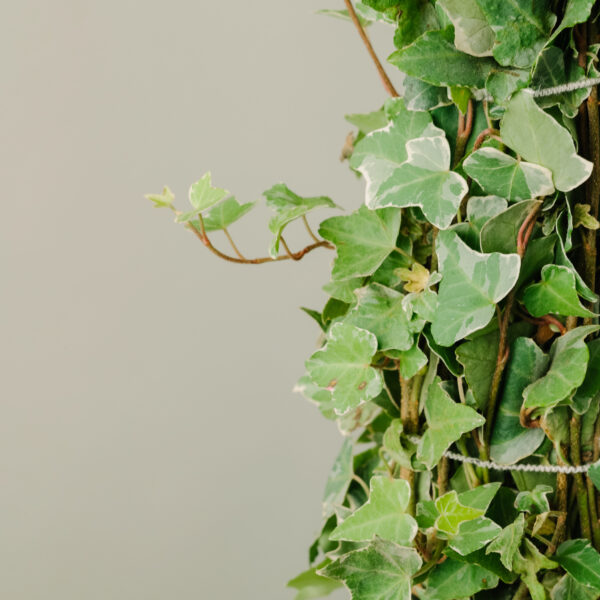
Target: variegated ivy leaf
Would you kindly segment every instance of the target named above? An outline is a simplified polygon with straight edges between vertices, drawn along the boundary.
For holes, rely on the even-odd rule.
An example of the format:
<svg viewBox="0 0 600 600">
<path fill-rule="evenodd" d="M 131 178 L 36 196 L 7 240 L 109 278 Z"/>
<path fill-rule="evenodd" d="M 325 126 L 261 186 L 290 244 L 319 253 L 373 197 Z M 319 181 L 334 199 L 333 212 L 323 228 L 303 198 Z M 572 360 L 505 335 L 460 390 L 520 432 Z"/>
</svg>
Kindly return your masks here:
<svg viewBox="0 0 600 600">
<path fill-rule="evenodd" d="M 459 51 L 454 45 L 454 37 L 453 28 L 449 27 L 444 30 L 430 31 L 424 34 L 407 47 L 396 51 L 389 56 L 388 61 L 410 76 L 415 77 L 436 86 L 460 86 L 481 89 L 485 87 L 485 81 L 495 65 L 495 61 L 488 58 L 478 58 Z"/>
<path fill-rule="evenodd" d="M 342 280 L 365 276 L 373 274 L 391 252 L 395 249 L 401 222 L 401 211 L 396 208 L 389 208 L 381 210 L 371 210 L 363 205 L 359 210 L 349 215 L 329 218 L 321 223 L 319 230 L 320 236 L 336 245 L 337 254 L 332 271 L 333 280 Z"/>
<path fill-rule="evenodd" d="M 248 213 L 254 206 L 256 202 L 251 202 L 240 205 L 233 195 L 215 206 L 207 213 L 203 217 L 204 228 L 207 232 L 225 229 Z"/>
<path fill-rule="evenodd" d="M 175 198 L 173 193 L 166 185 L 161 194 L 148 194 L 144 197 L 149 200 L 153 203 L 156 208 L 160 208 L 164 207 L 171 208 L 173 207 L 173 203 Z"/>
<path fill-rule="evenodd" d="M 456 534 L 450 537 L 449 542 L 449 546 L 460 555 L 465 556 L 484 547 L 498 536 L 501 531 L 501 527 L 487 517 L 481 516 L 480 517 L 460 523 Z"/>
<path fill-rule="evenodd" d="M 387 477 L 377 476 L 371 478 L 369 500 L 339 525 L 330 535 L 330 539 L 335 540 L 358 541 L 369 541 L 375 536 L 388 541 L 394 542 L 402 546 L 409 546 L 417 533 L 418 527 L 413 517 L 406 513 L 411 493 L 410 487 L 407 481 L 400 479 L 391 479 Z"/>
<path fill-rule="evenodd" d="M 294 193 L 284 184 L 279 183 L 263 193 L 266 200 L 267 205 L 276 212 L 269 222 L 269 228 L 275 236 L 270 246 L 269 251 L 270 256 L 274 258 L 278 255 L 280 239 L 283 231 L 288 224 L 294 220 L 303 217 L 309 212 L 319 207 L 338 208 L 330 198 L 322 196 L 318 197 L 303 198 Z"/>
<path fill-rule="evenodd" d="M 403 83 L 404 92 L 403 97 L 406 108 L 411 111 L 429 111 L 452 103 L 448 97 L 447 88 L 435 86 L 413 77 L 405 76 Z"/>
<path fill-rule="evenodd" d="M 537 574 L 540 570 L 547 569 L 556 569 L 557 563 L 544 556 L 532 542 L 526 538 L 524 538 L 521 548 L 513 558 L 513 570 L 521 576 L 521 580 L 526 584 L 532 599 L 533 600 L 546 600 L 546 593 L 544 587 L 538 580 Z"/>
<path fill-rule="evenodd" d="M 486 193 L 499 196 L 512 201 L 522 200 L 551 195 L 554 191 L 554 186 L 552 182 L 552 174 L 547 168 L 518 160 L 492 147 L 486 147 L 473 152 L 463 163 L 463 168 L 468 175 L 477 181 Z"/>
<path fill-rule="evenodd" d="M 584 380 L 575 393 L 572 399 L 572 405 L 574 410 L 579 414 L 584 414 L 588 412 L 592 400 L 597 396 L 600 391 L 600 338 L 596 338 L 587 343 L 589 354 L 589 359 L 586 374 Z"/>
<path fill-rule="evenodd" d="M 540 514 L 548 512 L 550 508 L 549 500 L 546 496 L 554 491 L 552 487 L 544 484 L 537 484 L 533 490 L 526 490 L 519 492 L 515 500 L 515 508 L 520 511 L 524 512 L 528 512 L 532 514 Z"/>
<path fill-rule="evenodd" d="M 564 29 L 572 27 L 577 24 L 585 22 L 589 17 L 595 0 L 568 0 L 561 23 L 555 30 L 550 38 L 549 42 L 556 38 Z"/>
<path fill-rule="evenodd" d="M 358 277 L 344 280 L 333 280 L 324 285 L 322 289 L 330 296 L 347 304 L 355 305 L 357 299 L 354 291 L 362 286 L 364 281 L 364 277 Z"/>
<path fill-rule="evenodd" d="M 195 218 L 202 212 L 210 208 L 222 200 L 229 195 L 228 191 L 224 189 L 213 187 L 211 181 L 211 175 L 209 171 L 198 181 L 191 185 L 189 192 L 189 200 L 193 210 L 181 214 L 177 216 L 176 221 L 183 223 L 188 222 Z"/>
<path fill-rule="evenodd" d="M 341 583 L 326 577 L 321 576 L 317 572 L 332 562 L 327 558 L 318 565 L 305 571 L 289 581 L 286 586 L 293 588 L 298 592 L 293 600 L 310 600 L 324 597 L 341 587 Z"/>
<path fill-rule="evenodd" d="M 333 420 L 337 418 L 333 405 L 331 391 L 320 387 L 305 373 L 298 381 L 292 391 L 300 393 L 308 400 L 317 405 L 321 413 L 326 419 Z"/>
<path fill-rule="evenodd" d="M 496 42 L 493 48 L 493 56 L 501 65 L 527 68 L 531 66 L 544 46 L 549 35 L 556 21 L 556 17 L 550 10 L 551 4 L 550 0 L 537 0 L 533 2 L 529 0 L 513 0 L 505 2 L 499 2 L 495 0 L 477 0 L 478 4 L 496 35 Z"/>
<path fill-rule="evenodd" d="M 578 155 L 571 134 L 551 116 L 538 107 L 530 91 L 522 90 L 515 94 L 508 103 L 500 128 L 502 139 L 510 148 L 527 160 L 547 168 L 552 172 L 554 185 L 560 191 L 568 191 L 577 187 L 590 176 L 593 164 Z"/>
<path fill-rule="evenodd" d="M 375 335 L 377 339 L 379 350 L 397 349 L 407 351 L 414 345 L 414 332 L 410 320 L 412 315 L 405 310 L 403 302 L 404 295 L 388 287 L 375 283 L 371 284 L 355 291 L 358 301 L 355 307 L 349 311 L 343 319 L 343 322 L 369 331 Z"/>
<path fill-rule="evenodd" d="M 472 250 L 453 231 L 440 231 L 437 239 L 436 248 L 442 279 L 439 290 L 439 309 L 432 324 L 432 333 L 436 342 L 442 346 L 449 346 L 473 332 L 486 326 L 494 315 L 494 306 L 507 295 L 517 282 L 520 268 L 519 255 L 494 253 L 482 254 Z"/>
<path fill-rule="evenodd" d="M 486 18 L 476 0 L 438 0 L 437 5 L 443 9 L 454 26 L 454 45 L 459 51 L 475 56 L 493 56 L 492 50 L 495 39 L 495 35 Z"/>
<path fill-rule="evenodd" d="M 600 228 L 600 222 L 594 216 L 590 214 L 591 206 L 587 204 L 576 203 L 574 207 L 573 212 L 573 224 L 574 228 L 582 226 L 587 229 L 596 230 Z"/>
<path fill-rule="evenodd" d="M 324 348 L 317 351 L 306 361 L 307 372 L 311 379 L 321 387 L 332 391 L 332 404 L 337 414 L 341 415 L 362 403 L 378 395 L 382 388 L 382 380 L 380 372 L 370 366 L 372 358 L 377 350 L 377 339 L 372 333 L 349 324 L 337 323 L 330 328 L 328 340 Z"/>
<path fill-rule="evenodd" d="M 405 113 L 400 113 L 391 123 L 388 128 L 371 133 L 360 143 L 371 146 L 376 142 L 378 147 L 378 154 L 365 154 L 365 147 L 353 156 L 353 163 L 366 179 L 366 204 L 371 208 L 419 206 L 422 210 L 426 218 L 437 227 L 444 229 L 448 227 L 455 215 L 461 200 L 468 191 L 466 181 L 457 173 L 450 171 L 450 147 L 443 131 L 429 123 L 420 136 L 406 140 L 406 127 L 412 127 L 425 116 L 430 119 L 428 113 L 414 113 L 420 115 L 418 119 Z M 404 146 L 403 151 L 399 150 L 400 145 Z"/>
<path fill-rule="evenodd" d="M 337 506 L 342 505 L 344 500 L 353 475 L 353 444 L 351 438 L 346 438 L 335 460 L 327 480 L 323 497 L 323 518 L 327 518 L 332 514 Z"/>
<path fill-rule="evenodd" d="M 422 560 L 416 550 L 381 540 L 376 538 L 370 545 L 363 549 L 356 550 L 342 556 L 319 572 L 322 575 L 337 580 L 343 581 L 352 594 L 352 600 L 411 600 L 411 584 L 412 576 L 418 571 L 422 564 Z"/>
<path fill-rule="evenodd" d="M 464 434 L 480 426 L 485 422 L 484 418 L 471 408 L 453 401 L 440 385 L 440 379 L 436 377 L 433 383 L 429 386 L 427 397 L 425 401 L 424 410 L 428 427 L 420 441 L 417 452 L 417 458 L 430 469 L 435 466 L 447 448 Z"/>
<path fill-rule="evenodd" d="M 500 559 L 502 563 L 509 571 L 513 571 L 513 561 L 519 550 L 520 545 L 524 535 L 525 527 L 525 520 L 524 515 L 522 512 L 514 522 L 505 527 L 495 540 L 486 548 L 486 553 L 496 553 L 500 554 Z"/>
<path fill-rule="evenodd" d="M 461 504 L 456 491 L 453 490 L 440 497 L 435 501 L 435 506 L 439 515 L 435 522 L 435 528 L 440 531 L 450 535 L 456 535 L 459 531 L 459 527 L 463 522 L 468 521 L 482 517 L 485 511 Z"/>
<path fill-rule="evenodd" d="M 547 408 L 555 406 L 570 395 L 584 381 L 589 355 L 589 351 L 584 341 L 588 335 L 598 330 L 599 326 L 591 325 L 578 327 L 564 334 L 553 343 L 550 352 L 550 367 L 545 375 L 525 388 L 523 394 L 524 400 L 523 407 L 528 409 Z"/>
<path fill-rule="evenodd" d="M 526 387 L 544 375 L 547 368 L 548 358 L 531 338 L 521 337 L 515 340 L 511 347 L 510 360 L 506 368 L 505 381 L 500 398 L 491 440 L 490 453 L 490 458 L 494 461 L 501 464 L 513 464 L 530 455 L 538 448 L 543 441 L 545 436 L 542 428 L 526 428 L 521 425 L 519 415 L 523 399 L 523 392 Z"/>
<path fill-rule="evenodd" d="M 593 588 L 587 587 L 568 574 L 565 574 L 554 587 L 551 592 L 551 600 L 598 600 L 599 592 Z"/>
<path fill-rule="evenodd" d="M 556 265 L 545 265 L 541 272 L 541 282 L 529 285 L 523 292 L 522 300 L 531 316 L 539 317 L 549 314 L 554 314 L 566 316 L 593 317 L 594 313 L 585 308 L 581 303 L 577 293 L 575 276 L 567 267 Z"/>
</svg>

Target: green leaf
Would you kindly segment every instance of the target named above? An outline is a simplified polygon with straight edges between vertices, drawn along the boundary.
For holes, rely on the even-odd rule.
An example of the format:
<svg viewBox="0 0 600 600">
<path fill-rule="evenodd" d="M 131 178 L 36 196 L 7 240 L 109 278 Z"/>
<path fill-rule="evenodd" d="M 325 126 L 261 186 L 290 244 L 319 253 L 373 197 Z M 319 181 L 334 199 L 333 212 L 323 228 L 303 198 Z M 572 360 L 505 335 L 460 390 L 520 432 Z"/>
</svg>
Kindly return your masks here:
<svg viewBox="0 0 600 600">
<path fill-rule="evenodd" d="M 494 305 L 506 296 L 517 282 L 520 266 L 519 256 L 515 254 L 482 254 L 472 250 L 452 231 L 441 231 L 438 236 L 436 246 L 442 279 L 439 290 L 439 309 L 432 324 L 432 334 L 438 344 L 448 346 L 487 325 L 494 314 Z"/>
<path fill-rule="evenodd" d="M 368 547 L 351 552 L 339 558 L 320 572 L 324 576 L 343 581 L 352 594 L 352 600 L 411 600 L 411 581 L 412 577 L 422 565 L 422 561 L 418 553 L 413 549 L 399 546 L 376 538 Z"/>
<path fill-rule="evenodd" d="M 447 88 L 434 86 L 414 77 L 405 76 L 403 82 L 403 97 L 406 108 L 411 111 L 428 111 L 443 106 L 449 105 L 451 102 L 448 97 Z"/>
<path fill-rule="evenodd" d="M 514 95 L 509 102 L 500 126 L 501 136 L 506 144 L 525 159 L 548 168 L 552 173 L 555 187 L 561 191 L 568 191 L 577 187 L 591 175 L 592 163 L 578 156 L 570 132 L 537 106 L 531 92 L 523 90 Z"/>
<path fill-rule="evenodd" d="M 443 9 L 454 26 L 454 45 L 459 51 L 475 56 L 492 56 L 492 50 L 495 39 L 495 35 L 481 9 L 475 0 L 438 0 L 437 5 Z"/>
<path fill-rule="evenodd" d="M 584 69 L 580 67 L 575 56 L 570 55 L 559 48 L 552 46 L 544 48 L 537 61 L 531 84 L 532 89 L 545 89 L 585 79 L 586 75 Z M 576 117 L 580 105 L 589 96 L 591 88 L 583 88 L 575 90 L 541 97 L 536 101 L 541 108 L 546 108 L 557 105 L 563 114 L 570 118 Z"/>
<path fill-rule="evenodd" d="M 549 41 L 551 41 L 557 37 L 564 29 L 572 27 L 577 24 L 587 21 L 591 13 L 591 10 L 594 4 L 594 0 L 568 0 L 562 21 L 557 29 L 553 33 Z"/>
<path fill-rule="evenodd" d="M 508 571 L 513 571 L 513 561 L 519 550 L 520 545 L 524 535 L 525 527 L 525 521 L 524 514 L 521 513 L 513 523 L 504 528 L 498 536 L 486 549 L 486 553 L 499 553 L 501 561 Z"/>
<path fill-rule="evenodd" d="M 420 350 L 417 344 L 415 344 L 408 350 L 398 352 L 399 367 L 400 373 L 405 379 L 410 379 L 418 373 L 428 362 L 427 356 Z"/>
<path fill-rule="evenodd" d="M 359 541 L 369 541 L 376 535 L 382 539 L 393 542 L 403 546 L 409 546 L 417 533 L 418 527 L 415 519 L 405 512 L 408 506 L 411 492 L 407 481 L 400 479 L 390 479 L 386 477 L 377 476 L 370 479 L 370 487 L 371 492 L 368 502 L 347 518 L 331 533 L 330 539 L 336 540 Z"/>
<path fill-rule="evenodd" d="M 335 507 L 342 505 L 344 500 L 353 475 L 353 441 L 349 438 L 345 438 L 341 448 L 335 460 L 327 480 L 323 497 L 323 518 L 325 519 L 333 514 Z"/>
<path fill-rule="evenodd" d="M 431 333 L 431 328 L 429 323 L 423 328 L 423 334 L 427 342 L 428 347 L 433 353 L 433 354 L 441 359 L 448 370 L 458 378 L 464 374 L 464 369 L 457 359 L 453 348 L 441 346 L 437 344 Z"/>
<path fill-rule="evenodd" d="M 288 582 L 287 587 L 295 588 L 298 592 L 293 600 L 309 600 L 326 597 L 341 586 L 340 582 L 318 575 L 317 571 L 326 567 L 331 561 L 327 559 L 315 567 L 308 569 Z"/>
<path fill-rule="evenodd" d="M 562 543 L 559 547 L 554 557 L 557 563 L 578 582 L 583 585 L 600 591 L 600 555 L 590 544 L 589 540 L 579 539 L 573 539 Z"/>
<path fill-rule="evenodd" d="M 532 429 L 523 427 L 520 422 L 520 411 L 523 400 L 523 392 L 526 387 L 538 379 L 545 373 L 549 359 L 531 338 L 522 337 L 515 340 L 511 348 L 509 362 L 506 369 L 506 376 L 491 439 L 490 456 L 491 460 L 501 464 L 513 464 L 530 455 L 540 446 L 544 439 L 544 432 L 539 428 Z"/>
<path fill-rule="evenodd" d="M 382 382 L 381 373 L 370 366 L 372 358 L 377 349 L 377 340 L 373 334 L 363 329 L 341 323 L 335 323 L 330 330 L 328 341 L 324 348 L 317 351 L 306 361 L 307 372 L 313 381 L 323 388 L 328 389 L 332 392 L 332 402 L 337 414 L 341 415 L 362 403 L 378 395 L 382 388 Z"/>
<path fill-rule="evenodd" d="M 358 277 L 339 281 L 334 280 L 324 285 L 322 289 L 333 298 L 350 305 L 354 305 L 357 300 L 354 290 L 355 290 L 363 285 L 364 277 Z"/>
<path fill-rule="evenodd" d="M 347 216 L 332 217 L 322 222 L 319 229 L 320 235 L 335 245 L 337 250 L 337 257 L 334 262 L 332 273 L 333 280 L 341 280 L 370 275 L 380 266 L 388 255 L 395 249 L 401 221 L 401 211 L 396 208 L 389 208 L 381 210 L 371 210 L 363 205 L 359 210 Z"/>
<path fill-rule="evenodd" d="M 403 467 L 412 469 L 412 457 L 415 453 L 416 447 L 413 443 L 401 437 L 403 433 L 403 428 L 401 419 L 393 419 L 383 436 L 382 447 L 389 455 L 393 460 Z M 402 445 L 405 441 L 406 446 Z"/>
<path fill-rule="evenodd" d="M 215 206 L 207 213 L 203 217 L 204 228 L 207 232 L 224 229 L 228 227 L 233 223 L 238 220 L 251 210 L 254 206 L 256 202 L 251 202 L 240 205 L 236 199 L 232 196 Z"/>
<path fill-rule="evenodd" d="M 535 207 L 542 202 L 538 200 L 525 200 L 512 205 L 508 209 L 492 218 L 482 227 L 481 234 L 481 247 L 484 252 L 490 252 L 513 253 L 517 251 L 517 239 L 519 230 L 522 224 Z"/>
<path fill-rule="evenodd" d="M 282 233 L 286 226 L 291 222 L 306 215 L 309 212 L 319 207 L 338 208 L 330 198 L 322 196 L 318 197 L 303 198 L 294 193 L 284 184 L 280 183 L 275 185 L 271 188 L 263 193 L 268 207 L 275 211 L 275 215 L 269 220 L 269 229 L 275 236 L 270 246 L 269 251 L 270 256 L 274 258 L 279 254 L 279 244 Z"/>
<path fill-rule="evenodd" d="M 513 561 L 513 568 L 515 572 L 521 575 L 521 579 L 528 587 L 532 600 L 546 600 L 546 595 L 544 587 L 540 584 L 537 578 L 537 572 L 542 569 L 553 569 L 557 567 L 556 562 L 550 560 L 539 552 L 537 548 L 532 542 L 525 538 L 523 542 L 523 547 L 524 556 L 520 551 L 515 554 Z"/>
<path fill-rule="evenodd" d="M 592 215 L 590 215 L 591 206 L 587 204 L 581 204 L 577 203 L 574 207 L 573 214 L 574 228 L 581 226 L 587 229 L 596 230 L 600 228 L 600 222 Z"/>
<path fill-rule="evenodd" d="M 482 548 L 492 540 L 496 538 L 501 531 L 501 527 L 488 518 L 483 516 L 460 523 L 457 534 L 452 537 L 449 542 L 449 546 L 459 554 L 465 556 Z"/>
<path fill-rule="evenodd" d="M 476 88 L 484 88 L 486 79 L 494 67 L 495 63 L 492 59 L 474 57 L 455 49 L 453 28 L 448 28 L 442 31 L 431 31 L 424 34 L 413 43 L 405 48 L 394 52 L 388 57 L 389 62 L 405 73 L 436 86 L 460 86 Z"/>
<path fill-rule="evenodd" d="M 443 131 L 432 124 L 430 114 L 401 110 L 385 129 L 373 132 L 364 138 L 355 148 L 350 164 L 364 176 L 366 181 L 366 205 L 371 208 L 419 206 L 430 222 L 441 228 L 447 228 L 455 215 L 461 200 L 469 189 L 465 181 L 459 174 L 450 171 L 450 147 Z"/>
<path fill-rule="evenodd" d="M 586 413 L 593 398 L 597 396 L 600 391 L 600 337 L 588 342 L 589 357 L 587 369 L 584 381 L 578 389 L 572 399 L 573 408 L 580 414 Z"/>
<path fill-rule="evenodd" d="M 550 11 L 550 0 L 538 0 L 534 3 L 529 0 L 515 0 L 500 2 L 493 0 L 476 0 L 496 35 L 496 42 L 493 49 L 494 58 L 503 66 L 513 66 L 523 68 L 527 68 L 531 66 L 544 46 L 547 38 L 556 22 L 556 16 Z"/>
<path fill-rule="evenodd" d="M 454 442 L 459 439 L 462 435 L 480 426 L 485 422 L 484 418 L 471 408 L 464 405 L 455 403 L 440 385 L 440 381 L 437 377 L 429 387 L 427 397 L 425 401 L 424 410 L 428 427 L 420 441 L 416 457 L 431 469 L 439 460 L 446 449 Z"/>
<path fill-rule="evenodd" d="M 299 392 L 307 399 L 317 405 L 324 417 L 330 420 L 334 420 L 337 416 L 335 412 L 331 398 L 331 391 L 321 388 L 312 381 L 308 375 L 303 375 L 298 381 L 293 390 L 295 392 Z"/>
<path fill-rule="evenodd" d="M 589 469 L 588 474 L 593 483 L 596 488 L 600 491 L 600 462 L 597 462 L 591 465 Z"/>
<path fill-rule="evenodd" d="M 503 197 L 511 201 L 524 200 L 553 194 L 552 174 L 546 167 L 518 160 L 492 147 L 486 147 L 473 152 L 463 163 L 463 168 L 468 175 L 477 181 L 486 193 Z"/>
<path fill-rule="evenodd" d="M 359 132 L 365 135 L 375 130 L 380 129 L 386 126 L 388 122 L 388 119 L 383 109 L 379 109 L 370 113 L 360 114 L 350 114 L 345 116 L 346 121 L 347 121 L 358 128 Z"/>
<path fill-rule="evenodd" d="M 420 597 L 424 600 L 456 600 L 458 592 L 462 598 L 467 598 L 482 590 L 495 588 L 499 582 L 498 576 L 486 569 L 476 564 L 470 564 L 449 558 L 435 567 L 428 579 L 427 592 Z"/>
<path fill-rule="evenodd" d="M 530 74 L 529 70 L 513 69 L 507 70 L 496 70 L 491 72 L 486 82 L 486 89 L 492 96 L 494 100 L 498 105 L 503 106 L 517 90 L 525 88 L 529 82 Z"/>
<path fill-rule="evenodd" d="M 404 295 L 388 287 L 375 283 L 371 284 L 356 291 L 358 302 L 354 308 L 345 316 L 343 322 L 369 331 L 375 335 L 377 339 L 379 350 L 395 349 L 408 351 L 414 344 L 414 338 L 409 321 L 411 315 L 407 314 L 403 305 Z"/>
<path fill-rule="evenodd" d="M 497 494 L 501 490 L 501 485 L 498 481 L 493 483 L 485 484 L 459 494 L 458 499 L 461 504 L 486 512 Z"/>
<path fill-rule="evenodd" d="M 566 316 L 593 317 L 594 313 L 588 310 L 580 303 L 576 289 L 575 276 L 567 267 L 549 264 L 543 267 L 541 273 L 542 281 L 528 286 L 523 292 L 522 301 L 531 315 L 535 317 L 539 317 L 549 314 L 556 314 Z"/>
<path fill-rule="evenodd" d="M 438 512 L 438 516 L 435 522 L 435 528 L 450 535 L 456 535 L 459 531 L 459 527 L 462 523 L 476 519 L 484 514 L 483 510 L 461 504 L 457 493 L 453 490 L 438 498 L 435 502 L 435 506 Z"/>
<path fill-rule="evenodd" d="M 556 264 L 564 266 L 570 269 L 575 276 L 576 280 L 576 285 L 578 293 L 585 299 L 590 302 L 594 302 L 598 301 L 598 297 L 587 285 L 570 260 L 567 255 L 563 238 L 559 235 L 557 238 L 555 257 Z"/>
<path fill-rule="evenodd" d="M 550 352 L 550 366 L 548 372 L 542 377 L 525 388 L 523 393 L 524 401 L 523 408 L 548 408 L 554 406 L 569 396 L 584 381 L 589 356 L 589 352 L 584 340 L 586 336 L 598 330 L 598 326 L 591 326 L 578 327 L 564 334 L 553 343 Z"/>
<path fill-rule="evenodd" d="M 394 45 L 398 48 L 402 48 L 412 42 L 426 31 L 433 29 L 438 29 L 439 25 L 435 9 L 431 3 L 427 0 L 397 0 L 397 27 L 394 36 Z"/>
<path fill-rule="evenodd" d="M 552 487 L 543 484 L 539 484 L 532 490 L 520 491 L 515 501 L 515 507 L 520 511 L 528 512 L 532 514 L 540 514 L 548 512 L 550 509 L 549 499 L 545 496 L 554 491 Z"/>
<path fill-rule="evenodd" d="M 551 592 L 551 600 L 597 600 L 599 596 L 598 591 L 593 588 L 586 587 L 568 574 L 565 574 L 554 587 Z"/>
<path fill-rule="evenodd" d="M 229 195 L 228 191 L 224 189 L 213 187 L 211 181 L 211 175 L 209 171 L 198 181 L 191 185 L 189 192 L 189 200 L 194 210 L 178 215 L 176 219 L 177 222 L 188 222 L 199 215 L 202 212 L 213 206 Z"/>
<path fill-rule="evenodd" d="M 161 194 L 148 194 L 144 197 L 152 202 L 153 202 L 155 208 L 160 208 L 164 207 L 171 208 L 173 207 L 173 203 L 175 198 L 173 193 L 166 185 Z"/>
</svg>

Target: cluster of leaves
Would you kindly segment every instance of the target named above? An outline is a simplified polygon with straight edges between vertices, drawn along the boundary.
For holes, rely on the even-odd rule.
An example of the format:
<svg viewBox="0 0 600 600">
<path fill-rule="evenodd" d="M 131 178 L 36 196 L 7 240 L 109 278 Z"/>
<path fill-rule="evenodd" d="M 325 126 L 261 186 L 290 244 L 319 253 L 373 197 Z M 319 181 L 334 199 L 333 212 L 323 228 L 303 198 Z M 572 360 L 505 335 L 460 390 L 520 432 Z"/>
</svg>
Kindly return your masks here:
<svg viewBox="0 0 600 600">
<path fill-rule="evenodd" d="M 534 91 L 597 75 L 593 0 L 363 0 L 354 6 L 362 26 L 378 21 L 393 25 L 396 50 L 388 60 L 405 74 L 402 98 L 390 98 L 379 111 L 347 117 L 358 130 L 345 153 L 351 169 L 366 180 L 365 202 L 350 214 L 330 217 L 321 223 L 316 237 L 305 218 L 315 208 L 337 208 L 328 197 L 302 198 L 280 183 L 263 194 L 275 213 L 268 226 L 274 236 L 265 259 L 245 259 L 231 242 L 240 263 L 301 257 L 310 247 L 328 247 L 336 251 L 324 309 L 307 311 L 322 329 L 322 345 L 306 362 L 306 372 L 296 387 L 346 436 L 327 483 L 323 501 L 322 529 L 309 551 L 311 567 L 290 582 L 301 600 L 323 597 L 345 583 L 354 600 L 433 600 L 514 598 L 592 600 L 600 597 L 600 528 L 596 487 L 600 487 L 600 467 L 593 466 L 588 476 L 486 469 L 446 458 L 448 449 L 501 464 L 568 465 L 599 460 L 600 342 L 597 311 L 595 247 L 600 186 L 600 136 L 596 90 L 590 87 L 543 96 Z M 213 187 L 208 174 L 190 188 L 191 210 L 175 216 L 213 249 L 206 233 L 226 229 L 255 205 L 239 203 L 224 190 Z M 314 243 L 299 253 L 291 253 L 282 235 L 287 224 L 302 219 Z M 166 187 L 162 194 L 148 197 L 158 206 L 173 207 L 173 195 Z M 347 18 L 346 11 L 322 11 Z"/>
</svg>

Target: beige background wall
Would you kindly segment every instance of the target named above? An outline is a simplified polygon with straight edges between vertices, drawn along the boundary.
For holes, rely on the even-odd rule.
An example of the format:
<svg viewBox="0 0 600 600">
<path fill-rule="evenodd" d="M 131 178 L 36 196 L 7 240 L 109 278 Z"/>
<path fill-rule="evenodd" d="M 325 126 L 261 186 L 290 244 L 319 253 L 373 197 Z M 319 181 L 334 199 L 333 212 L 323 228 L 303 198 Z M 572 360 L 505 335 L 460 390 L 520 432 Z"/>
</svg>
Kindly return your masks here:
<svg viewBox="0 0 600 600">
<path fill-rule="evenodd" d="M 168 183 L 184 205 L 189 184 L 210 168 L 214 181 L 247 202 L 281 179 L 302 194 L 328 194 L 348 209 L 361 203 L 362 187 L 337 159 L 348 129 L 342 114 L 375 109 L 386 97 L 351 25 L 312 14 L 317 7 L 341 8 L 342 2 L 264 0 L 256 2 L 124 0 L 22 0 L 0 3 L 1 36 L 0 162 L 2 199 L 0 249 L 2 292 L 0 363 L 0 597 L 13 600 L 95 600 L 280 599 L 294 596 L 283 583 L 306 566 L 306 549 L 319 524 L 321 494 L 326 474 L 341 442 L 336 428 L 291 389 L 317 339 L 318 330 L 297 306 L 321 307 L 332 253 L 316 252 L 300 263 L 245 267 L 221 263 L 162 211 L 154 211 L 141 196 Z M 248 254 L 262 254 L 268 245 L 267 212 L 262 210 L 231 230 Z"/>
</svg>

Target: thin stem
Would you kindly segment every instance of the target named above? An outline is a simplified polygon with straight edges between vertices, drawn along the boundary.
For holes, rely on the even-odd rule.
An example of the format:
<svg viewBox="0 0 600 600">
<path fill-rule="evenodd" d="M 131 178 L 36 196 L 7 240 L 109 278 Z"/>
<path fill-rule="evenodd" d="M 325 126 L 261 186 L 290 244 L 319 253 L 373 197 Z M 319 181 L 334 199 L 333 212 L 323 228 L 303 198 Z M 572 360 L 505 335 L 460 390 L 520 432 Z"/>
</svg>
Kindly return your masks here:
<svg viewBox="0 0 600 600">
<path fill-rule="evenodd" d="M 466 116 L 464 116 L 459 112 L 458 130 L 455 148 L 454 159 L 454 167 L 456 167 L 461 161 L 464 155 L 467 143 L 472 131 L 474 111 L 473 108 L 473 103 L 472 99 L 469 99 Z"/>
<path fill-rule="evenodd" d="M 419 410 L 420 394 L 424 377 L 423 375 L 418 374 L 413 378 L 409 404 L 409 433 L 413 434 L 417 434 L 419 429 Z"/>
<path fill-rule="evenodd" d="M 582 473 L 577 473 L 573 476 L 576 488 L 577 500 L 579 508 L 581 532 L 584 537 L 592 542 L 592 535 L 587 490 Z M 581 416 L 573 412 L 570 422 L 570 452 L 572 464 L 577 466 L 581 465 Z"/>
<path fill-rule="evenodd" d="M 439 496 L 444 495 L 447 491 L 448 486 L 449 470 L 449 461 L 447 457 L 443 456 L 438 463 L 437 467 L 438 471 L 437 477 L 438 491 Z"/>
<path fill-rule="evenodd" d="M 388 76 L 379 60 L 367 35 L 359 20 L 352 3 L 351 0 L 344 0 L 346 6 L 350 17 L 356 28 L 366 48 L 374 63 L 383 84 L 387 92 L 393 97 L 398 97 L 399 95 Z"/>
<path fill-rule="evenodd" d="M 317 238 L 309 224 L 305 214 L 304 216 L 303 214 L 302 219 L 302 220 L 307 231 L 312 239 L 317 243 L 321 241 L 319 238 Z"/>
<path fill-rule="evenodd" d="M 223 231 L 234 251 L 240 259 L 245 260 L 246 260 L 246 257 L 241 254 L 241 253 L 234 242 L 227 228 L 223 228 Z"/>
<path fill-rule="evenodd" d="M 370 497 L 370 490 L 363 479 L 359 476 L 355 474 L 352 475 L 352 480 L 353 480 L 357 483 L 358 483 L 365 493 L 368 500 Z"/>
<path fill-rule="evenodd" d="M 300 260 L 294 256 L 289 247 L 283 236 L 280 236 L 280 239 L 281 243 L 285 250 L 288 257 L 293 260 Z"/>
<path fill-rule="evenodd" d="M 475 141 L 473 147 L 473 152 L 480 148 L 483 143 L 488 137 L 498 136 L 500 135 L 500 131 L 490 126 L 482 131 L 478 136 Z"/>
<path fill-rule="evenodd" d="M 291 259 L 295 260 L 299 260 L 309 253 L 317 248 L 322 247 L 330 249 L 334 248 L 329 242 L 323 241 L 309 245 L 301 250 L 290 255 L 282 255 L 274 258 L 270 257 L 263 257 L 251 259 L 243 259 L 225 254 L 213 246 L 208 237 L 204 228 L 203 218 L 199 214 L 200 231 L 190 223 L 187 226 L 213 254 L 229 262 L 241 264 L 260 264 L 274 262 Z"/>
</svg>

